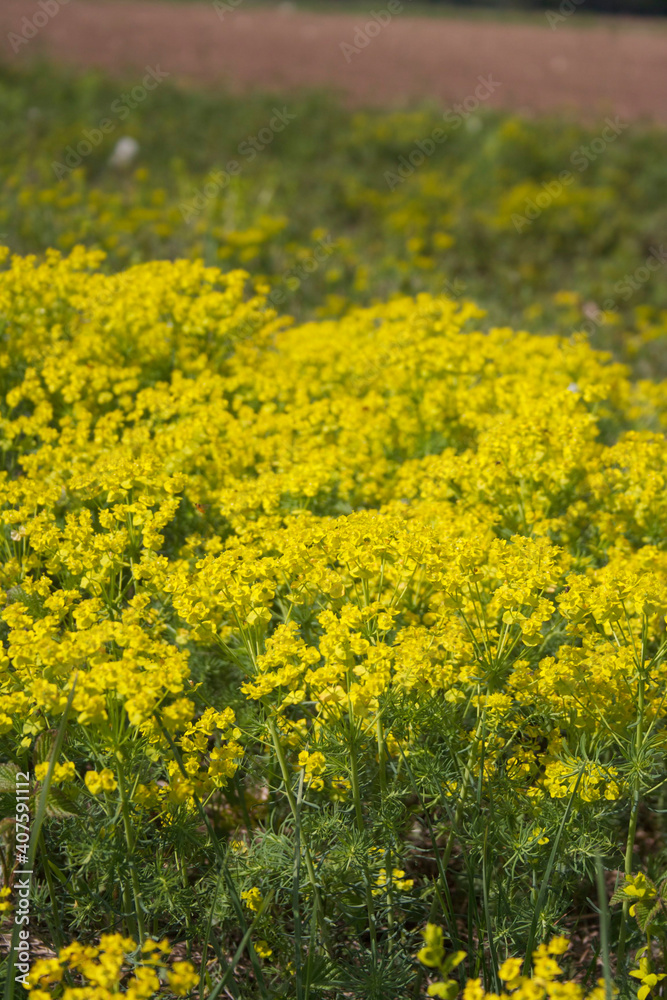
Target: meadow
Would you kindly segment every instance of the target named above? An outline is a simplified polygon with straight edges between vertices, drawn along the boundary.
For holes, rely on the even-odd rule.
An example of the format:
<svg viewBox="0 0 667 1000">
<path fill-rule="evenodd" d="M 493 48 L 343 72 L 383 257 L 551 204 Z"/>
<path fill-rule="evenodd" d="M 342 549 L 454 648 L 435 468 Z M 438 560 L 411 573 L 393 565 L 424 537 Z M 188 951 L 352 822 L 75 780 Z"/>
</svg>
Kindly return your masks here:
<svg viewBox="0 0 667 1000">
<path fill-rule="evenodd" d="M 3 533 L 0 692 L 0 907 L 6 999 L 110 1000 L 111 996 L 396 1000 L 432 996 L 468 1000 L 652 1000 L 667 989 L 666 713 L 667 455 L 666 135 L 655 126 L 608 120 L 531 119 L 483 110 L 349 111 L 326 95 L 245 97 L 195 91 L 167 78 L 139 102 L 117 81 L 42 68 L 0 72 L 0 349 Z M 132 138 L 138 143 L 124 165 L 116 143 Z M 29 901 L 21 890 L 23 870 L 33 871 Z"/>
</svg>

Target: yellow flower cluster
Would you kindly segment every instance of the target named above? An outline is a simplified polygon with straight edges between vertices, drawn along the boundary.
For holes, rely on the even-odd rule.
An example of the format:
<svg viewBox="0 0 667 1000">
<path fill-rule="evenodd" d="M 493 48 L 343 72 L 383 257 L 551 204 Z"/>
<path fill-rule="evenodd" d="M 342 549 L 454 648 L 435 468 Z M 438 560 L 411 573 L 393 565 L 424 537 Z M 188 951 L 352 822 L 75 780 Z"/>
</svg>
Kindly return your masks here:
<svg viewBox="0 0 667 1000">
<path fill-rule="evenodd" d="M 394 887 L 401 891 L 408 891 L 414 887 L 414 880 L 405 878 L 406 873 L 403 869 L 393 868 L 389 876 L 385 868 L 381 868 L 375 884 L 378 888 L 372 889 L 373 895 L 379 895 L 384 892 L 390 890 Z"/>
<path fill-rule="evenodd" d="M 251 889 L 243 891 L 241 894 L 242 899 L 251 911 L 256 912 L 259 910 L 262 900 L 261 891 L 256 887 L 252 887 Z"/>
<path fill-rule="evenodd" d="M 350 703 L 358 715 L 372 714 L 391 685 L 416 693 L 441 689 L 453 703 L 476 690 L 490 729 L 499 731 L 530 704 L 550 705 L 555 726 L 546 760 L 528 743 L 503 748 L 515 776 L 532 784 L 539 762 L 549 765 L 539 784 L 556 797 L 570 793 L 573 782 L 554 731 L 565 722 L 582 730 L 630 720 L 637 636 L 659 634 L 666 594 L 667 560 L 659 542 L 667 517 L 662 486 L 667 467 L 663 438 L 631 429 L 610 446 L 600 437 L 600 425 L 626 422 L 638 407 L 656 409 L 619 367 L 580 342 L 500 330 L 462 332 L 480 317 L 474 306 L 437 298 L 402 299 L 334 321 L 284 330 L 259 297 L 244 297 L 245 276 L 185 262 L 144 265 L 112 277 L 97 272 L 98 255 L 76 251 L 66 261 L 51 253 L 44 263 L 14 258 L 0 280 L 0 302 L 5 324 L 3 435 L 9 467 L 0 484 L 6 526 L 3 619 L 8 630 L 0 707 L 1 726 L 31 738 L 64 709 L 74 669 L 78 674 L 73 706 L 79 725 L 106 730 L 112 705 L 122 704 L 130 724 L 153 743 L 164 742 L 153 713 L 160 707 L 164 726 L 178 736 L 194 781 L 211 732 L 220 731 L 224 745 L 211 752 L 203 780 L 215 783 L 232 775 L 241 752 L 231 714 L 210 712 L 196 722 L 184 640 L 245 645 L 254 667 L 243 690 L 250 699 L 270 699 L 279 712 L 310 698 L 329 716 Z M 589 769 L 581 787 L 588 797 L 617 797 L 623 786 L 614 770 Z M 296 620 L 308 612 L 318 619 L 318 643 L 306 641 Z M 485 767 L 501 766 L 501 743 L 489 749 Z M 557 621 L 562 621 L 558 653 L 547 640 Z M 176 532 L 181 542 L 168 558 L 161 552 Z M 660 670 L 647 682 L 655 694 L 664 682 Z"/>
<path fill-rule="evenodd" d="M 482 314 L 473 303 L 423 295 L 352 311 L 345 318 L 297 326 L 277 316 L 240 270 L 227 273 L 189 261 L 140 265 L 110 276 L 100 272 L 100 255 L 77 249 L 69 257 L 11 258 L 0 272 L 3 543 L 0 682 L 0 740 L 13 761 L 61 719 L 69 699 L 79 758 L 57 762 L 55 780 L 99 810 L 114 796 L 126 824 L 167 823 L 216 796 L 252 753 L 256 776 L 267 744 L 275 750 L 285 782 L 297 772 L 308 797 L 345 809 L 353 799 L 359 836 L 365 828 L 359 783 L 404 772 L 432 734 L 432 707 L 445 705 L 457 752 L 439 782 L 460 817 L 470 788 L 482 797 L 500 781 L 512 799 L 518 839 L 533 859 L 554 839 L 549 809 L 574 798 L 580 813 L 633 797 L 640 772 L 629 749 L 660 752 L 667 681 L 664 634 L 667 603 L 667 448 L 658 428 L 667 413 L 667 389 L 631 383 L 627 370 L 578 338 L 542 337 L 504 328 L 478 329 Z M 395 852 L 368 884 L 368 900 L 413 888 Z M 237 701 L 210 704 L 201 662 L 223 658 Z M 90 957 L 118 974 L 125 942 Z M 149 969 L 132 986 L 137 996 L 148 996 L 156 974 Z M 553 958 L 536 954 L 548 996 Z M 242 894 L 249 910 L 258 910 L 262 892 L 253 887 Z M 516 1000 L 528 1000 L 529 987 L 520 981 Z"/>
<path fill-rule="evenodd" d="M 564 974 L 555 957 L 564 954 L 568 947 L 568 940 L 562 936 L 553 937 L 548 944 L 541 944 L 532 954 L 532 976 L 521 974 L 524 963 L 520 958 L 507 958 L 497 972 L 505 990 L 499 994 L 484 990 L 481 978 L 469 979 L 460 993 L 457 981 L 446 977 L 465 959 L 465 952 L 460 951 L 450 955 L 446 954 L 442 928 L 428 923 L 423 932 L 424 944 L 417 957 L 426 966 L 439 969 L 445 978 L 428 986 L 427 995 L 453 1000 L 460 994 L 463 1000 L 547 1000 L 602 1000 L 605 996 L 605 980 L 600 980 L 597 987 L 587 993 L 580 983 L 573 981 L 563 982 L 559 977 Z"/>
<path fill-rule="evenodd" d="M 117 783 L 113 773 L 109 768 L 104 768 L 100 773 L 93 770 L 87 772 L 85 776 L 85 782 L 86 786 L 92 794 L 96 795 L 102 792 L 113 792 L 117 787 Z"/>
<path fill-rule="evenodd" d="M 131 1000 L 147 1000 L 162 992 L 166 983 L 170 995 L 185 996 L 198 983 L 198 977 L 190 961 L 176 961 L 166 966 L 170 950 L 167 940 L 156 942 L 149 938 L 140 946 L 134 941 L 119 934 L 102 935 L 98 946 L 74 943 L 61 949 L 56 958 L 36 960 L 30 972 L 28 996 L 35 1000 L 51 1000 L 54 993 L 66 1000 L 87 1000 L 93 996 L 98 1000 L 106 1000 L 121 995 Z M 72 975 L 82 979 L 83 984 L 74 986 Z M 59 989 L 61 983 L 66 983 L 63 990 Z"/>
</svg>

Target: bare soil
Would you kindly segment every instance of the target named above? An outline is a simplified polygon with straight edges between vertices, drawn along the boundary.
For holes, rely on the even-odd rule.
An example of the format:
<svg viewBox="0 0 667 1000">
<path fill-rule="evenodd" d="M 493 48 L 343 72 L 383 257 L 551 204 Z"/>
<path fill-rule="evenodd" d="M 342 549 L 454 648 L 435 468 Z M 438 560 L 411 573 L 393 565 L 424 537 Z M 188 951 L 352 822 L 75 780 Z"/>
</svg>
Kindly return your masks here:
<svg viewBox="0 0 667 1000">
<path fill-rule="evenodd" d="M 71 0 L 37 30 L 27 24 L 40 10 L 35 0 L 2 0 L 0 7 L 0 59 L 22 63 L 35 57 L 80 67 L 94 67 L 140 80 L 149 65 L 170 73 L 170 79 L 285 93 L 298 87 L 335 89 L 349 104 L 402 107 L 428 98 L 448 107 L 472 97 L 482 77 L 497 84 L 485 104 L 530 114 L 564 110 L 585 118 L 613 115 L 625 120 L 643 118 L 667 123 L 667 31 L 661 23 L 627 19 L 575 23 L 578 11 L 554 28 L 540 24 L 393 15 L 383 27 L 370 14 L 343 12 L 322 13 L 297 10 L 289 3 L 263 8 L 244 6 L 244 0 L 226 0 L 228 7 L 221 19 L 212 2 L 182 4 L 147 0 Z M 376 10 L 386 22 L 387 0 L 378 0 Z M 16 37 L 34 31 L 34 36 L 24 45 Z"/>
</svg>

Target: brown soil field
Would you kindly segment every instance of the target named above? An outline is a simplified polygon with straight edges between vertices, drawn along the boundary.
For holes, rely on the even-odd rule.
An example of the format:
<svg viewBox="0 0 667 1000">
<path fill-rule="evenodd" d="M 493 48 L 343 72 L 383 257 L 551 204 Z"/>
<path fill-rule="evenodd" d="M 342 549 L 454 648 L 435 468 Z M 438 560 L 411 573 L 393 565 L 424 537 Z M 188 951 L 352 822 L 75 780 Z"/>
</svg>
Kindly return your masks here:
<svg viewBox="0 0 667 1000">
<path fill-rule="evenodd" d="M 170 74 L 171 80 L 285 92 L 298 88 L 334 89 L 350 104 L 401 107 L 427 99 L 449 106 L 473 96 L 481 78 L 494 81 L 493 92 L 485 103 L 529 114 L 563 110 L 582 116 L 615 115 L 623 119 L 645 118 L 667 123 L 667 24 L 628 19 L 604 19 L 575 24 L 579 9 L 554 28 L 536 23 L 505 23 L 493 20 L 410 16 L 405 1 L 399 14 L 389 14 L 389 0 L 378 0 L 375 20 L 370 14 L 345 12 L 317 13 L 297 10 L 289 3 L 264 8 L 244 6 L 244 0 L 226 0 L 222 18 L 212 2 L 181 4 L 151 0 L 70 0 L 37 29 L 31 21 L 41 9 L 35 0 L 4 0 L 0 6 L 0 58 L 20 64 L 35 57 L 79 67 L 92 67 L 140 79 L 148 65 Z M 59 0 L 43 0 L 51 9 Z"/>
</svg>

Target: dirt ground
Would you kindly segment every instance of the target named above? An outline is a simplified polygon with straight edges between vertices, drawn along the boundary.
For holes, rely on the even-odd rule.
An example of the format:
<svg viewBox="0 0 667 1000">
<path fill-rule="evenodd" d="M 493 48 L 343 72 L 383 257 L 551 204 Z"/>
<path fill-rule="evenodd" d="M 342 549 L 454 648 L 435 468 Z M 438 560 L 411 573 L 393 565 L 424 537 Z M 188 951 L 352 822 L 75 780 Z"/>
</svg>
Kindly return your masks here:
<svg viewBox="0 0 667 1000">
<path fill-rule="evenodd" d="M 222 18 L 212 2 L 182 4 L 152 0 L 73 0 L 41 0 L 47 9 L 57 11 L 47 20 L 36 0 L 2 0 L 0 7 L 0 59 L 22 63 L 34 57 L 137 76 L 138 84 L 148 65 L 169 73 L 171 79 L 284 92 L 298 87 L 333 88 L 355 105 L 405 106 L 426 98 L 448 106 L 473 96 L 481 78 L 494 84 L 485 103 L 533 114 L 562 108 L 586 117 L 610 114 L 624 119 L 644 118 L 667 122 L 667 26 L 632 20 L 575 23 L 579 10 L 552 29 L 547 25 L 446 18 L 408 16 L 409 3 L 404 0 L 402 14 L 389 16 L 389 0 L 378 0 L 375 10 L 380 20 L 365 14 L 296 11 L 290 2 L 264 9 L 244 6 L 244 0 L 223 0 Z"/>
</svg>

